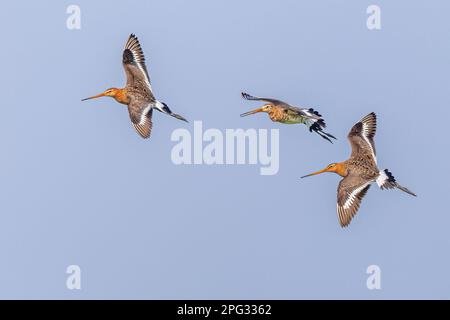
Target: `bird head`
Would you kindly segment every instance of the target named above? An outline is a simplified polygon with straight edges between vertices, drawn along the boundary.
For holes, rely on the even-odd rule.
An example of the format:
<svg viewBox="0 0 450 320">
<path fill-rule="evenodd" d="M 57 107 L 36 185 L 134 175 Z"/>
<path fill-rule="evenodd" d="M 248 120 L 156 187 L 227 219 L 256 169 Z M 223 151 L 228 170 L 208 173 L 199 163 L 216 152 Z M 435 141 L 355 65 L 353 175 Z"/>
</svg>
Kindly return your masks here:
<svg viewBox="0 0 450 320">
<path fill-rule="evenodd" d="M 126 95 L 126 93 L 124 89 L 112 88 L 110 88 L 97 95 L 83 99 L 82 100 L 82 101 L 99 98 L 102 97 L 112 97 L 117 101 L 120 103 L 126 104 L 128 103 L 128 99 Z"/>
<path fill-rule="evenodd" d="M 250 115 L 261 112 L 265 112 L 267 113 L 271 111 L 273 107 L 273 105 L 271 104 L 267 104 L 261 107 L 250 111 L 242 114 L 240 116 L 242 117 Z"/>
<path fill-rule="evenodd" d="M 87 100 L 94 99 L 107 96 L 112 97 L 116 96 L 118 93 L 119 89 L 115 88 L 110 88 L 97 95 L 93 96 L 83 99 L 81 100 L 83 101 Z"/>
<path fill-rule="evenodd" d="M 346 167 L 344 163 L 332 163 L 323 169 L 312 173 L 301 177 L 302 178 L 320 174 L 326 172 L 332 172 L 337 174 L 341 176 L 345 176 L 346 174 Z"/>
</svg>

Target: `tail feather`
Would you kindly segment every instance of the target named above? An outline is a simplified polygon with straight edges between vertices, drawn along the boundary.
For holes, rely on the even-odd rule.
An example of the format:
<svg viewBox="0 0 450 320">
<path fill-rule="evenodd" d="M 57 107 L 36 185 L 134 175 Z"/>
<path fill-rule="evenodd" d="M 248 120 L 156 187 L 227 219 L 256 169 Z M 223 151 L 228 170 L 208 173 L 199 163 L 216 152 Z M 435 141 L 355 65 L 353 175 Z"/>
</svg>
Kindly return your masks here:
<svg viewBox="0 0 450 320">
<path fill-rule="evenodd" d="M 309 131 L 311 132 L 315 132 L 325 139 L 332 143 L 333 143 L 331 139 L 328 138 L 331 138 L 337 140 L 337 138 L 331 134 L 323 131 L 324 128 L 326 128 L 326 123 L 325 125 L 324 119 L 321 118 L 317 120 L 311 119 L 311 123 L 309 127 Z M 318 112 L 313 110 L 314 109 L 309 109 L 309 111 L 319 117 L 321 117 L 321 116 Z"/>
<path fill-rule="evenodd" d="M 156 110 L 169 115 L 173 117 L 182 121 L 189 122 L 184 117 L 178 114 L 173 113 L 167 105 L 168 104 L 162 103 L 164 102 L 159 102 L 158 104 L 157 102 L 155 106 Z"/>
<path fill-rule="evenodd" d="M 324 132 L 320 131 L 313 131 L 315 132 L 321 136 L 321 137 L 325 139 L 331 143 L 333 143 L 333 141 L 327 136 L 333 137 L 335 139 L 334 137 Z"/>
<path fill-rule="evenodd" d="M 318 111 L 313 109 L 314 108 L 309 108 L 308 110 L 309 112 L 314 114 L 319 117 L 323 117 L 322 116 Z"/>
<path fill-rule="evenodd" d="M 379 176 L 376 181 L 378 185 L 382 190 L 387 189 L 391 189 L 396 188 L 413 196 L 417 196 L 416 194 L 407 188 L 402 186 L 398 184 L 395 178 L 392 174 L 388 169 L 384 169 L 386 170 L 381 171 Z"/>
</svg>

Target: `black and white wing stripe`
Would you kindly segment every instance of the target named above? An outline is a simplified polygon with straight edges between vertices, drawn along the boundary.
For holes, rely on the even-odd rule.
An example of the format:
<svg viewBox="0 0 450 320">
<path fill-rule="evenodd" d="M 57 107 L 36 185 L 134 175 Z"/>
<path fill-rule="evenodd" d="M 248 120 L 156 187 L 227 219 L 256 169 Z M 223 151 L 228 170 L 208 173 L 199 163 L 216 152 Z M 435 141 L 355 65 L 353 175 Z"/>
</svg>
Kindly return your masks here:
<svg viewBox="0 0 450 320">
<path fill-rule="evenodd" d="M 373 155 L 376 162 L 376 152 L 375 147 L 374 138 L 376 131 L 376 127 L 377 123 L 376 114 L 372 112 L 360 120 L 362 124 L 362 135 L 363 137 L 370 146 L 372 150 Z"/>
<path fill-rule="evenodd" d="M 152 118 L 153 108 L 149 105 L 143 109 L 137 107 L 130 104 L 128 108 L 131 121 L 134 127 L 137 132 L 142 138 L 147 139 L 150 137 L 152 128 Z"/>
<path fill-rule="evenodd" d="M 132 85 L 136 78 L 143 81 L 146 84 L 150 91 L 152 91 L 151 84 L 146 65 L 143 51 L 137 37 L 133 34 L 131 34 L 125 46 L 123 54 L 123 61 L 124 67 L 127 73 L 127 85 Z"/>
<path fill-rule="evenodd" d="M 372 182 L 371 180 L 367 181 L 363 181 L 356 176 L 350 175 L 340 181 L 338 188 L 337 201 L 337 211 L 339 222 L 342 227 L 345 227 L 349 225 L 352 219 L 356 214 L 360 206 L 361 201 L 369 189 Z"/>
<path fill-rule="evenodd" d="M 376 151 L 375 147 L 374 138 L 376 131 L 376 127 L 377 123 L 376 114 L 373 112 L 364 117 L 357 123 L 353 126 L 349 133 L 348 138 L 352 146 L 352 156 L 355 156 L 364 152 L 368 152 L 373 159 L 375 164 L 377 163 L 376 156 Z"/>
</svg>

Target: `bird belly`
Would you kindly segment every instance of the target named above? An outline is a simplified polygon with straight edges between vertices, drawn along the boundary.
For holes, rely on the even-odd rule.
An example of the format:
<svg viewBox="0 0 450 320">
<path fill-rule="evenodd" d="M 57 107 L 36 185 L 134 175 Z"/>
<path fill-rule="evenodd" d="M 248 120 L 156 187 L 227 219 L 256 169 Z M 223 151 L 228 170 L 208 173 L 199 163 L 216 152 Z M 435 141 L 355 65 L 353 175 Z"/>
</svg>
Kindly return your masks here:
<svg viewBox="0 0 450 320">
<path fill-rule="evenodd" d="M 280 123 L 287 124 L 300 124 L 304 122 L 302 121 L 290 119 L 285 119 L 287 120 L 283 120 L 279 121 Z"/>
<path fill-rule="evenodd" d="M 285 124 L 301 124 L 305 122 L 305 118 L 304 117 L 288 115 L 286 113 L 283 118 L 279 121 Z"/>
<path fill-rule="evenodd" d="M 281 109 L 277 109 L 270 112 L 269 111 L 269 116 L 271 120 L 277 122 L 285 124 L 295 124 L 304 123 L 305 120 L 306 119 L 300 116 L 296 116 L 285 112 Z"/>
</svg>

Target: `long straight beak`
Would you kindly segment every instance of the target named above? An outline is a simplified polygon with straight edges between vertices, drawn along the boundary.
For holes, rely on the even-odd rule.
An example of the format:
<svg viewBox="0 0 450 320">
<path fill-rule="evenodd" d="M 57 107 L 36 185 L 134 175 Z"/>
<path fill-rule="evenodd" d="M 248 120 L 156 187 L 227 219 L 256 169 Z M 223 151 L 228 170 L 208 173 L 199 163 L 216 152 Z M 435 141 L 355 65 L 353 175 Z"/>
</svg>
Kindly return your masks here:
<svg viewBox="0 0 450 320">
<path fill-rule="evenodd" d="M 324 168 L 326 169 L 323 169 L 319 171 L 303 176 L 300 178 L 304 178 L 320 174 L 325 172 L 329 172 L 328 171 L 327 169 L 329 168 Z"/>
<path fill-rule="evenodd" d="M 264 111 L 261 109 L 263 108 L 259 108 L 242 114 L 239 116 L 243 117 L 257 113 Z"/>
<path fill-rule="evenodd" d="M 106 96 L 106 94 L 104 93 L 103 93 L 90 97 L 83 99 L 80 101 L 85 101 L 87 100 L 94 99 Z"/>
</svg>

